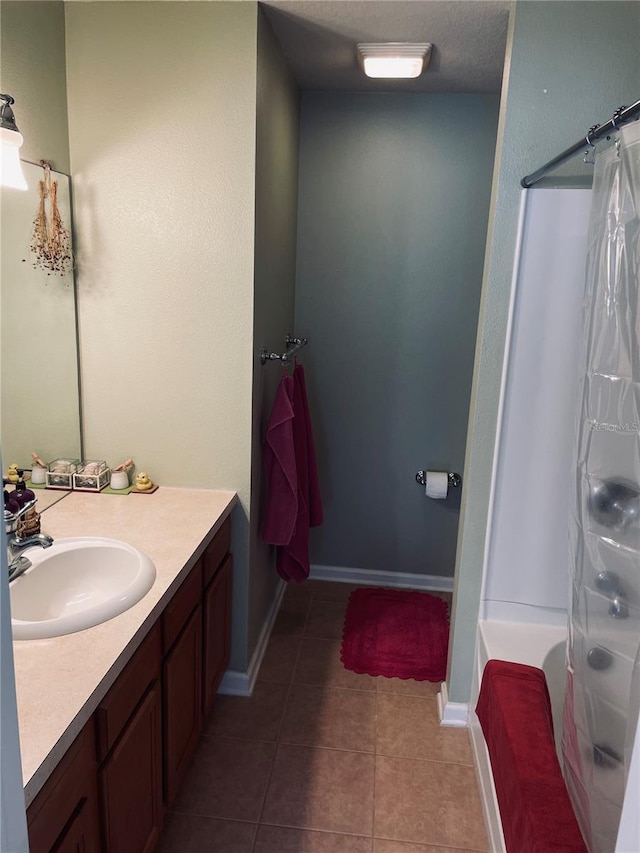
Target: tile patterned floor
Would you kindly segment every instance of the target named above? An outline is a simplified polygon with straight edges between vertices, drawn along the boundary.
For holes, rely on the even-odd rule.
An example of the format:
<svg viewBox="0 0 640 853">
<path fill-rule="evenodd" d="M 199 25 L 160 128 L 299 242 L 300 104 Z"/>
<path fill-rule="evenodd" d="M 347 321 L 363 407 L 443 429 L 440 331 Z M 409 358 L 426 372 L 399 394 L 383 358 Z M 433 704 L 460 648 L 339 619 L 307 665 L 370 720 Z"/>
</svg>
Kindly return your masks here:
<svg viewBox="0 0 640 853">
<path fill-rule="evenodd" d="M 437 684 L 371 677 L 346 671 L 339 658 L 345 607 L 353 585 L 310 581 L 288 588 L 251 698 L 219 696 L 209 719 L 174 810 L 168 814 L 158 850 L 162 853 L 465 853 L 488 850 L 467 730 L 439 727 L 436 704 Z"/>
</svg>

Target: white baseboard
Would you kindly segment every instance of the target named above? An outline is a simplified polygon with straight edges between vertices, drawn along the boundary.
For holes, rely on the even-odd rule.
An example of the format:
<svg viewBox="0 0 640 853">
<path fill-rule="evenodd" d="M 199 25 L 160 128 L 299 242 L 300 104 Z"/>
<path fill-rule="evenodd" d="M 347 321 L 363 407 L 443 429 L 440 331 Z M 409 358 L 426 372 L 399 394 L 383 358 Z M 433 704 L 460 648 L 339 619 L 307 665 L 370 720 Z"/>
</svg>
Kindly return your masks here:
<svg viewBox="0 0 640 853">
<path fill-rule="evenodd" d="M 319 580 L 365 584 L 373 586 L 379 586 L 428 590 L 442 592 L 451 592 L 453 588 L 453 578 L 413 573 L 407 573 L 384 571 L 377 571 L 357 568 L 321 565 L 311 565 L 310 578 Z"/>
<path fill-rule="evenodd" d="M 453 578 L 409 573 L 383 572 L 354 568 L 318 565 L 312 565 L 310 575 L 312 579 L 390 587 L 419 589 L 427 591 L 450 592 L 453 588 Z M 251 695 L 270 636 L 287 584 L 281 581 L 266 618 L 255 650 L 252 656 L 247 672 L 228 669 L 225 673 L 218 690 L 219 694 L 246 696 Z M 466 722 L 443 722 L 442 725 L 466 725 Z M 452 709 L 457 703 L 447 703 Z M 448 711 L 447 720 L 453 711 Z"/>
<path fill-rule="evenodd" d="M 469 707 L 468 703 L 458 703 L 449 701 L 447 684 L 444 681 L 441 685 L 441 689 L 437 696 L 438 711 L 440 720 L 440 725 L 447 727 L 467 727 L 469 719 Z"/>
<path fill-rule="evenodd" d="M 218 689 L 218 694 L 226 695 L 251 696 L 252 687 L 250 684 L 249 674 L 244 672 L 229 669 L 226 670 Z"/>
<path fill-rule="evenodd" d="M 263 625 L 258 642 L 248 667 L 248 673 L 229 669 L 225 672 L 217 693 L 228 695 L 251 696 L 256 679 L 266 650 L 273 626 L 279 610 L 286 587 L 286 583 L 281 580 Z"/>
<path fill-rule="evenodd" d="M 474 711 L 469 714 L 469 725 L 476 777 L 478 782 L 486 827 L 489 840 L 490 853 L 506 853 L 506 848 L 489 756 L 480 723 Z"/>
</svg>

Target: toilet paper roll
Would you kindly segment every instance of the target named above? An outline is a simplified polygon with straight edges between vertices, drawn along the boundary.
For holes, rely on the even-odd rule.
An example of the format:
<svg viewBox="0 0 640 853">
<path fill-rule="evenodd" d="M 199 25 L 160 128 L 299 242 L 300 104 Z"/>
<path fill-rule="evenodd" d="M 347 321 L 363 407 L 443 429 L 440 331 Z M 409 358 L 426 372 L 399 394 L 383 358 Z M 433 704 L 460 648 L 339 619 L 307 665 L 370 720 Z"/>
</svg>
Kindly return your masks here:
<svg viewBox="0 0 640 853">
<path fill-rule="evenodd" d="M 448 472 L 427 471 L 426 476 L 426 483 L 425 490 L 426 496 L 435 499 L 443 499 L 447 497 L 448 487 Z"/>
</svg>

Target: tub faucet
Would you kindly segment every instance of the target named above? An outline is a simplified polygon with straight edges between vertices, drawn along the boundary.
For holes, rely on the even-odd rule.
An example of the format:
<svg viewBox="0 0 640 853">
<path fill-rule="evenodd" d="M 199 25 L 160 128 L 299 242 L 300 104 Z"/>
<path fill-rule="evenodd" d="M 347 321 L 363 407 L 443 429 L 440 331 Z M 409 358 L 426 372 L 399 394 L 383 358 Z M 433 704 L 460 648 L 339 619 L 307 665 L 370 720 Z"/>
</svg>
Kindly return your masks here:
<svg viewBox="0 0 640 853">
<path fill-rule="evenodd" d="M 15 514 L 5 509 L 4 514 L 5 528 L 7 536 L 7 557 L 9 581 L 14 580 L 25 572 L 31 566 L 31 562 L 21 553 L 28 548 L 37 546 L 45 548 L 50 547 L 53 543 L 53 538 L 41 533 L 22 538 L 16 534 L 17 524 L 20 518 L 36 504 L 36 499 L 26 503 Z"/>
</svg>

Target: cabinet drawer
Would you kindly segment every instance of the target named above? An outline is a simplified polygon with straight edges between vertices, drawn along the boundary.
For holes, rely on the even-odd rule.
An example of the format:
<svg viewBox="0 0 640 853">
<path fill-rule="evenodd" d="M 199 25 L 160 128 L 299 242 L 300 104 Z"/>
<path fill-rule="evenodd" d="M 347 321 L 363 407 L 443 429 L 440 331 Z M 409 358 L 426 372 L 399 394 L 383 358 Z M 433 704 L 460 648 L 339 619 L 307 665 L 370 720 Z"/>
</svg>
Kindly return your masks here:
<svg viewBox="0 0 640 853">
<path fill-rule="evenodd" d="M 150 683 L 159 678 L 161 669 L 161 633 L 159 621 L 152 629 L 96 710 L 98 754 L 100 762 L 104 759 L 115 743 L 127 721 L 135 709 Z"/>
<path fill-rule="evenodd" d="M 231 538 L 231 519 L 228 517 L 203 555 L 203 582 L 205 587 L 209 584 L 225 557 L 230 550 Z"/>
<path fill-rule="evenodd" d="M 100 850 L 96 770 L 95 737 L 93 717 L 85 727 L 64 756 L 43 788 L 27 811 L 30 853 L 49 853 L 53 850 L 65 850 L 69 848 L 70 839 L 79 835 L 86 842 L 85 849 L 95 851 Z M 82 826 L 78 822 L 80 814 Z"/>
<path fill-rule="evenodd" d="M 163 653 L 167 653 L 179 635 L 193 610 L 200 603 L 202 591 L 202 566 L 199 560 L 185 579 L 165 609 L 163 616 Z"/>
</svg>

